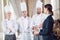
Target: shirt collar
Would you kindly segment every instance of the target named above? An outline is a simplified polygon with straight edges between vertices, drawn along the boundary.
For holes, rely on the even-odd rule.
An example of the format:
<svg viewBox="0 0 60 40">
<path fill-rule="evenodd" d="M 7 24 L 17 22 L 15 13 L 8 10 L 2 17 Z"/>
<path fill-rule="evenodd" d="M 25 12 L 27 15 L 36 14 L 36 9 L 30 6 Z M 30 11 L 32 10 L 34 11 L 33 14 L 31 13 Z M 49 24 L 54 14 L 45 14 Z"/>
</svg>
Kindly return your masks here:
<svg viewBox="0 0 60 40">
<path fill-rule="evenodd" d="M 7 19 L 4 20 L 9 21 L 12 19 L 9 20 Z"/>
<path fill-rule="evenodd" d="M 22 19 L 26 19 L 28 18 L 26 15 L 26 18 L 24 18 L 22 15 Z"/>
</svg>

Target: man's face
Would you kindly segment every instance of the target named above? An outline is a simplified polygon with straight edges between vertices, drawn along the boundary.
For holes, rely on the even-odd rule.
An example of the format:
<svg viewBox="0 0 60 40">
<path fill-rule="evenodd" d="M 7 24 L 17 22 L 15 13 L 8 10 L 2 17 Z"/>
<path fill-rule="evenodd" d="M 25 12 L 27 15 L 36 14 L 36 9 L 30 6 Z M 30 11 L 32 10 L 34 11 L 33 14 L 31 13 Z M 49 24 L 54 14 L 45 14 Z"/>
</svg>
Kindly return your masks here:
<svg viewBox="0 0 60 40">
<path fill-rule="evenodd" d="M 37 8 L 37 14 L 40 14 L 41 12 L 41 8 Z"/>
<path fill-rule="evenodd" d="M 6 16 L 9 20 L 11 16 L 11 12 L 7 12 L 9 13 L 6 13 Z"/>
<path fill-rule="evenodd" d="M 22 11 L 22 16 L 26 17 L 27 15 L 27 11 Z"/>
</svg>

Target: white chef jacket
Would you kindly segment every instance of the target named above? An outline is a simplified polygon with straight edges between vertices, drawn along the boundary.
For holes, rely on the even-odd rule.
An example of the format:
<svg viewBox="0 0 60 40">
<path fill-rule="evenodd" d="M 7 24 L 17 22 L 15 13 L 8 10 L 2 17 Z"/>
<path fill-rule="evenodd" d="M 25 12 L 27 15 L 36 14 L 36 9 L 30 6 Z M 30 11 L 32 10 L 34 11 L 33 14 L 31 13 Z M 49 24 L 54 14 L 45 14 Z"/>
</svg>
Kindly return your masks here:
<svg viewBox="0 0 60 40">
<path fill-rule="evenodd" d="M 19 25 L 20 36 L 20 40 L 29 40 L 30 39 L 31 40 L 30 36 L 31 38 L 30 31 L 31 33 L 30 29 L 31 31 L 30 26 L 31 21 L 30 23 L 31 19 L 30 21 L 31 18 L 27 17 L 25 19 L 22 15 L 22 17 L 20 17 L 17 21 Z M 28 36 L 29 36 L 29 37 L 28 38 Z"/>
<path fill-rule="evenodd" d="M 5 19 L 6 20 L 2 21 L 2 25 L 3 31 L 6 35 L 10 35 L 15 34 L 18 28 L 17 25 L 16 21 L 9 19 L 11 20 Z M 5 27 L 7 27 L 11 29 L 12 31 L 11 33 L 10 30 Z"/>
<path fill-rule="evenodd" d="M 31 20 L 29 19 L 32 19 L 28 17 L 24 18 L 23 16 L 21 17 L 17 20 L 17 24 L 18 23 L 20 27 L 20 31 L 21 33 L 25 31 L 27 31 L 27 30 L 30 26 L 31 21 L 30 23 Z"/>
<path fill-rule="evenodd" d="M 43 23 L 46 18 L 45 19 L 45 14 L 41 13 L 41 14 L 38 15 L 38 14 L 33 15 L 32 20 L 32 27 L 35 26 L 40 25 L 38 24 L 43 24 Z M 40 29 L 42 29 L 41 27 Z"/>
</svg>

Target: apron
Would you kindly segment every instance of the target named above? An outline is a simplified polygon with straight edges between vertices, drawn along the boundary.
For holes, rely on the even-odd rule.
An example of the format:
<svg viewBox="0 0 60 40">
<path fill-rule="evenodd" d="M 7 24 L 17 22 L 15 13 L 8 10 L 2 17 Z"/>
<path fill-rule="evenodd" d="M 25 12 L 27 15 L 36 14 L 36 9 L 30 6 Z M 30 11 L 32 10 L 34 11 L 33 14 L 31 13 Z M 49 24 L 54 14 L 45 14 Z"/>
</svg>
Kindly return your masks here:
<svg viewBox="0 0 60 40">
<path fill-rule="evenodd" d="M 16 40 L 16 38 L 15 34 L 11 35 L 5 35 L 5 40 Z"/>
</svg>

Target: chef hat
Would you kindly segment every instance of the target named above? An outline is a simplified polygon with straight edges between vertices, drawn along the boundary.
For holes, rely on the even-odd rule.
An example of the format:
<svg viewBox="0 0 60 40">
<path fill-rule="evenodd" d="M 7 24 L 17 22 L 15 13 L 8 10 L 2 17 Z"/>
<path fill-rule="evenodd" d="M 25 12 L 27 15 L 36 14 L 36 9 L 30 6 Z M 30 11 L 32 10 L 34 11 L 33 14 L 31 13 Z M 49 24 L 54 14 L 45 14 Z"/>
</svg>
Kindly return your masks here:
<svg viewBox="0 0 60 40">
<path fill-rule="evenodd" d="M 37 0 L 36 4 L 36 8 L 42 8 L 42 2 L 39 0 Z"/>
<path fill-rule="evenodd" d="M 21 2 L 20 4 L 21 8 L 21 11 L 27 11 L 26 3 L 25 2 Z"/>
<path fill-rule="evenodd" d="M 5 13 L 11 12 L 9 4 L 8 6 L 7 4 L 4 8 Z"/>
</svg>

